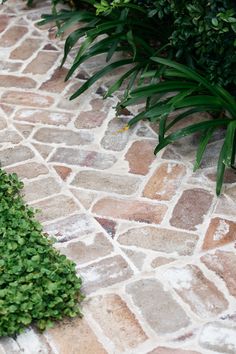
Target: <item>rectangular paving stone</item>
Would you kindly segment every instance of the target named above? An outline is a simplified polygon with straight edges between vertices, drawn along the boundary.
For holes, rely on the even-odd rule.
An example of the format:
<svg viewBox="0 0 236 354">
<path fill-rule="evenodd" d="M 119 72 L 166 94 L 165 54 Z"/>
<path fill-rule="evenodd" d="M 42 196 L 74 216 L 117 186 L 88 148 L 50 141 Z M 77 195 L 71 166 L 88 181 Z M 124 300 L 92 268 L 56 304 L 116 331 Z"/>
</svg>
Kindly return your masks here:
<svg viewBox="0 0 236 354">
<path fill-rule="evenodd" d="M 164 275 L 166 280 L 168 280 L 170 285 L 178 294 L 190 307 L 197 315 L 204 319 L 218 314 L 222 312 L 227 309 L 228 303 L 224 296 L 218 289 L 215 284 L 205 277 L 203 273 L 197 266 L 192 265 L 188 265 L 182 268 L 174 267 L 167 270 Z"/>
<path fill-rule="evenodd" d="M 23 190 L 24 197 L 27 202 L 30 202 L 48 197 L 54 194 L 56 194 L 60 192 L 61 188 L 60 186 L 54 178 L 50 177 L 45 177 L 47 178 L 41 178 L 41 179 L 25 183 L 25 186 Z"/>
<path fill-rule="evenodd" d="M 49 110 L 31 109 L 20 109 L 15 113 L 14 120 L 27 122 L 35 124 L 39 123 L 43 124 L 60 126 L 60 125 L 64 126 L 68 124 L 70 121 L 72 117 L 72 115 L 68 113 L 61 112 Z"/>
<path fill-rule="evenodd" d="M 36 216 L 39 221 L 44 222 L 49 221 L 65 216 L 69 215 L 74 213 L 80 209 L 74 201 L 73 199 L 67 196 L 63 195 L 57 195 L 59 196 L 52 197 L 37 203 L 31 204 L 31 206 L 37 209 L 39 209 L 39 211 Z"/>
<path fill-rule="evenodd" d="M 41 128 L 34 134 L 33 139 L 43 143 L 47 143 L 64 144 L 69 146 L 74 145 L 78 146 L 81 145 L 87 145 L 93 141 L 93 135 L 88 132 L 81 131 L 77 132 L 68 129 L 50 128 Z M 58 158 L 59 160 L 60 156 L 62 160 L 57 161 L 62 163 L 65 154 L 67 158 L 74 153 L 75 156 L 78 150 L 69 150 L 62 148 L 57 150 L 56 156 L 59 155 Z"/>
<path fill-rule="evenodd" d="M 135 193 L 139 186 L 140 180 L 138 177 L 120 175 L 114 174 L 110 174 L 102 172 L 96 171 L 82 171 L 77 174 L 72 182 L 72 185 L 82 188 L 94 190 L 98 191 L 111 192 L 120 194 L 129 195 Z"/>
<path fill-rule="evenodd" d="M 99 111 L 84 111 L 86 112 L 81 112 L 75 122 L 75 127 L 79 129 L 90 129 L 100 127 L 106 118 L 107 114 L 105 112 Z"/>
<path fill-rule="evenodd" d="M 192 254 L 198 240 L 198 236 L 192 234 L 171 230 L 160 228 L 153 227 L 149 226 L 143 226 L 145 227 L 133 228 L 120 235 L 117 240 L 120 244 L 128 246 L 134 246 L 155 251 L 167 253 L 177 253 L 181 255 L 190 255 Z"/>
<path fill-rule="evenodd" d="M 130 310 L 127 305 L 122 299 L 121 297 L 116 294 L 109 294 L 107 295 L 94 297 L 90 299 L 87 306 L 96 322 L 102 330 L 106 337 L 107 337 L 114 343 L 115 347 L 114 351 L 119 352 L 123 352 L 126 350 L 133 349 L 143 342 L 148 339 L 137 319 L 133 313 Z"/>
<path fill-rule="evenodd" d="M 12 51 L 10 55 L 10 59 L 19 60 L 25 60 L 31 57 L 38 49 L 41 45 L 42 41 L 40 38 L 26 38 L 21 44 Z"/>
<path fill-rule="evenodd" d="M 21 162 L 25 160 L 28 160 L 34 157 L 34 154 L 31 149 L 27 147 L 22 145 L 19 145 L 12 148 L 8 148 L 0 151 L 0 160 L 1 166 L 7 166 L 12 165 L 16 163 Z"/>
<path fill-rule="evenodd" d="M 41 90 L 44 90 L 50 92 L 56 93 L 60 93 L 68 86 L 68 82 L 65 82 L 65 78 L 67 74 L 68 70 L 64 68 L 57 68 L 52 75 L 50 79 L 43 83 L 40 87 Z"/>
<path fill-rule="evenodd" d="M 154 278 L 145 279 L 139 280 L 129 284 L 126 286 L 127 292 L 131 297 L 135 305 L 145 320 L 150 326 L 157 334 L 166 334 L 174 332 L 186 327 L 191 323 L 184 311 L 181 307 L 172 297 L 168 292 L 164 290 L 162 284 Z"/>
<path fill-rule="evenodd" d="M 50 235 L 55 236 L 59 243 L 60 242 L 65 242 L 78 237 L 95 232 L 96 230 L 94 223 L 92 218 L 85 214 L 76 214 L 50 224 L 44 226 L 44 231 Z"/>
<path fill-rule="evenodd" d="M 52 105 L 54 101 L 52 97 L 48 96 L 45 96 L 30 92 L 7 91 L 2 95 L 1 100 L 4 104 L 5 103 L 16 105 L 20 105 L 34 107 L 48 107 Z"/>
<path fill-rule="evenodd" d="M 6 169 L 7 172 L 10 173 L 17 173 L 20 178 L 25 179 L 23 178 L 31 179 L 39 176 L 48 174 L 49 170 L 48 169 L 45 165 L 35 162 L 26 163 L 27 163 L 22 164 L 12 167 Z"/>
<path fill-rule="evenodd" d="M 0 47 L 10 47 L 16 44 L 28 31 L 27 27 L 21 26 L 12 26 L 5 31 L 7 32 L 4 32 L 0 39 Z"/>
<path fill-rule="evenodd" d="M 85 167 L 91 167 L 97 169 L 102 169 L 100 170 L 106 169 L 112 167 L 117 160 L 116 157 L 110 154 L 102 153 L 94 151 L 77 149 L 67 148 L 58 148 L 52 156 L 49 161 L 52 162 L 67 164 L 72 165 L 77 165 Z M 76 181 L 79 175 L 77 175 L 72 183 L 77 186 Z M 84 174 L 88 174 L 90 172 L 80 172 L 80 176 Z M 71 141 L 73 144 L 73 135 Z M 94 172 L 91 174 L 95 174 L 98 172 Z M 68 141 L 70 140 L 68 136 Z"/>
<path fill-rule="evenodd" d="M 33 59 L 31 63 L 28 64 L 24 71 L 24 73 L 40 74 L 42 75 L 46 73 L 52 67 L 59 56 L 59 53 L 53 51 L 49 52 L 45 51 L 41 51 L 37 54 L 36 58 Z"/>
<path fill-rule="evenodd" d="M 91 293 L 99 289 L 107 287 L 115 284 L 130 278 L 133 273 L 127 262 L 119 255 L 111 257 L 102 260 L 92 264 L 86 267 L 80 268 L 78 270 L 79 275 L 83 278 L 83 288 L 86 294 Z"/>
<path fill-rule="evenodd" d="M 16 88 L 35 88 L 37 83 L 32 79 L 24 76 L 4 75 L 0 75 L 0 87 L 11 88 L 11 87 Z"/>
<path fill-rule="evenodd" d="M 136 174 L 145 175 L 149 172 L 149 169 L 152 163 L 156 158 L 154 154 L 154 150 L 156 145 L 158 143 L 154 140 L 144 139 L 146 140 L 135 141 L 131 146 L 127 152 L 124 158 L 128 161 L 129 165 L 129 172 L 132 173 Z"/>
<path fill-rule="evenodd" d="M 103 198 L 97 202 L 94 206 L 92 211 L 96 214 L 105 217 L 109 217 L 117 219 L 122 219 L 138 221 L 138 222 L 153 223 L 159 224 L 162 220 L 167 210 L 167 207 L 163 205 L 152 204 L 144 201 L 134 200 L 126 200 L 111 198 Z"/>
</svg>

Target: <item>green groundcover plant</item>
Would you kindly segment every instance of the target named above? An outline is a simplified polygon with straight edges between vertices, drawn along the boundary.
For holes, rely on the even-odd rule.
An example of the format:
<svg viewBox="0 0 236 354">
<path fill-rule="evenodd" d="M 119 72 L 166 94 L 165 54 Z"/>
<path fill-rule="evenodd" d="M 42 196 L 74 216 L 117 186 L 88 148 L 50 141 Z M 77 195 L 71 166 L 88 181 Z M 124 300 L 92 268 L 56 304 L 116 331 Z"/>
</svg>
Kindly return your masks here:
<svg viewBox="0 0 236 354">
<path fill-rule="evenodd" d="M 42 330 L 53 325 L 53 321 L 60 320 L 65 316 L 72 317 L 80 314 L 79 303 L 83 297 L 81 293 L 81 279 L 76 276 L 75 264 L 57 251 L 52 245 L 52 241 L 43 234 L 41 224 L 35 220 L 35 212 L 25 204 L 20 193 L 23 187 L 16 174 L 8 174 L 0 169 L 0 286 L 0 336 L 12 335 L 21 332 L 24 328 L 32 323 Z"/>
</svg>

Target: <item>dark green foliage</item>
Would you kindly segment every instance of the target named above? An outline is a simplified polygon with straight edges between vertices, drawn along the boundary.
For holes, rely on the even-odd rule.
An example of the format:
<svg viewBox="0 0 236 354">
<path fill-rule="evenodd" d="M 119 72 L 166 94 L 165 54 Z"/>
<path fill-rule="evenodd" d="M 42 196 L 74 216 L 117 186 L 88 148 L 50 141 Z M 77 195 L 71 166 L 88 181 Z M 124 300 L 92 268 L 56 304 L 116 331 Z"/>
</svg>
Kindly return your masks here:
<svg viewBox="0 0 236 354">
<path fill-rule="evenodd" d="M 21 332 L 25 327 L 32 323 L 36 324 L 40 330 L 52 325 L 52 321 L 59 320 L 66 316 L 73 317 L 80 313 L 78 303 L 82 298 L 80 290 L 81 286 L 81 281 L 76 275 L 74 263 L 67 259 L 64 255 L 60 255 L 52 246 L 52 242 L 47 237 L 43 235 L 41 226 L 34 218 L 35 212 L 26 205 L 19 193 L 23 186 L 15 174 L 7 174 L 0 168 L 0 289 L 0 336 L 12 335 Z"/>
</svg>

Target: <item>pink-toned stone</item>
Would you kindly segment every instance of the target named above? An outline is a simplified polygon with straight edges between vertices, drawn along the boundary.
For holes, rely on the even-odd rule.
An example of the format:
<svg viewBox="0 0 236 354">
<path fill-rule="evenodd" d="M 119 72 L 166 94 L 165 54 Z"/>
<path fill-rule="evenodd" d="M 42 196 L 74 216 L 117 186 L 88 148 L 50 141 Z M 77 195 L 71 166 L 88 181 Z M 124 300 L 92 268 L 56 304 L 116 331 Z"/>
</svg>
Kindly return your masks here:
<svg viewBox="0 0 236 354">
<path fill-rule="evenodd" d="M 60 93 L 65 89 L 68 84 L 69 83 L 65 82 L 65 78 L 67 74 L 68 70 L 64 68 L 57 68 L 54 72 L 50 79 L 43 83 L 40 87 L 41 90 L 43 90 L 55 93 Z"/>
<path fill-rule="evenodd" d="M 21 109 L 16 112 L 14 119 L 18 121 L 24 121 L 35 124 L 39 123 L 44 124 L 51 125 L 55 125 L 57 126 L 61 125 L 65 126 L 66 125 L 70 122 L 71 118 L 71 114 L 67 113 L 48 110 L 33 109 L 29 108 L 31 109 Z M 40 96 L 43 97 L 43 98 L 48 96 Z"/>
<path fill-rule="evenodd" d="M 42 178 L 37 180 L 26 183 L 23 191 L 25 198 L 27 202 L 30 202 L 48 197 L 54 194 L 59 193 L 61 188 L 54 178 L 50 177 L 45 177 L 47 178 Z"/>
<path fill-rule="evenodd" d="M 114 165 L 116 161 L 116 157 L 110 154 L 102 153 L 94 151 L 84 150 L 80 149 L 64 148 L 58 148 L 55 152 L 50 159 L 50 162 L 54 162 L 67 164 L 72 165 L 77 165 L 85 167 L 91 167 L 97 169 L 101 169 L 101 170 L 109 168 Z M 77 139 L 79 142 L 79 136 L 85 145 L 86 141 L 79 134 Z M 68 135 L 68 145 L 70 140 L 70 138 Z M 75 177 L 75 185 L 78 177 Z M 71 145 L 73 142 L 73 134 L 72 136 Z"/>
<path fill-rule="evenodd" d="M 125 156 L 125 159 L 128 161 L 129 165 L 129 172 L 136 174 L 145 175 L 148 173 L 150 166 L 155 159 L 154 150 L 154 149 L 156 145 L 156 141 L 148 140 L 142 140 L 138 141 L 135 141 L 131 146 Z"/>
<path fill-rule="evenodd" d="M 95 218 L 98 222 L 104 229 L 108 234 L 110 236 L 113 238 L 115 236 L 117 224 L 113 220 L 109 220 L 104 218 L 99 218 L 97 217 Z"/>
<path fill-rule="evenodd" d="M 7 127 L 7 125 L 6 120 L 2 117 L 0 117 L 0 130 L 1 130 Z"/>
<path fill-rule="evenodd" d="M 205 250 L 210 249 L 217 247 L 219 247 L 236 240 L 236 223 L 232 221 L 217 217 L 212 219 L 208 228 L 204 241 L 202 248 Z"/>
<path fill-rule="evenodd" d="M 202 354 L 198 351 L 194 351 L 186 349 L 184 351 L 184 349 L 161 347 L 159 347 L 146 354 Z"/>
<path fill-rule="evenodd" d="M 29 30 L 25 27 L 21 26 L 12 26 L 4 32 L 0 39 L 0 47 L 10 47 L 17 43 L 28 31 Z"/>
<path fill-rule="evenodd" d="M 21 105 L 33 107 L 48 107 L 52 105 L 53 103 L 53 98 L 48 96 L 45 96 L 30 92 L 7 91 L 6 91 L 2 96 L 1 101 L 4 103 L 17 105 Z"/>
<path fill-rule="evenodd" d="M 48 169 L 45 165 L 35 162 L 27 163 L 27 162 L 23 164 L 22 164 L 12 167 L 6 169 L 7 172 L 10 173 L 17 173 L 18 176 L 23 179 L 23 178 L 30 179 L 43 175 L 48 174 Z"/>
<path fill-rule="evenodd" d="M 24 71 L 24 73 L 40 74 L 42 75 L 46 73 L 47 73 L 47 71 L 51 69 L 52 65 L 53 66 L 59 55 L 59 53 L 53 51 L 49 52 L 43 51 L 39 51 L 35 59 L 33 59 L 31 63 L 28 64 Z"/>
<path fill-rule="evenodd" d="M 99 296 L 90 299 L 87 305 L 93 317 L 98 324 L 101 328 L 106 337 L 107 337 L 114 343 L 115 347 L 115 351 L 124 352 L 125 350 L 134 349 L 140 344 L 147 340 L 147 337 L 140 325 L 134 314 L 130 310 L 126 304 L 121 298 L 121 297 L 115 294 L 107 294 L 109 295 Z"/>
<path fill-rule="evenodd" d="M 32 132 L 34 128 L 34 126 L 30 124 L 21 124 L 15 123 L 14 125 L 17 129 L 25 138 L 29 137 L 29 136 Z"/>
<path fill-rule="evenodd" d="M 19 162 L 30 159 L 34 157 L 34 153 L 28 147 L 21 145 L 19 145 L 12 148 L 8 148 L 0 151 L 0 158 L 1 166 L 7 166 L 12 165 Z"/>
<path fill-rule="evenodd" d="M 44 159 L 46 159 L 49 155 L 53 149 L 54 148 L 48 145 L 37 144 L 33 144 L 33 145 L 35 148 Z"/>
<path fill-rule="evenodd" d="M 80 203 L 87 209 L 89 209 L 93 202 L 96 198 L 97 197 L 97 193 L 86 190 L 80 189 L 70 188 L 72 189 L 70 189 L 73 194 Z"/>
<path fill-rule="evenodd" d="M 79 129 L 89 129 L 99 127 L 101 126 L 106 117 L 106 115 L 104 112 L 100 111 L 84 111 L 86 112 L 81 112 L 75 122 L 75 127 Z"/>
<path fill-rule="evenodd" d="M 132 228 L 120 235 L 117 240 L 121 244 L 127 246 L 133 246 L 151 250 L 160 252 L 169 253 L 177 253 L 181 255 L 191 255 L 193 252 L 195 247 L 198 240 L 198 236 L 191 234 L 183 232 L 171 230 L 149 226 L 143 226 L 145 227 Z"/>
<path fill-rule="evenodd" d="M 93 140 L 93 135 L 88 132 L 81 131 L 77 132 L 72 131 L 68 129 L 50 128 L 41 128 L 34 134 L 33 138 L 38 141 L 43 143 L 47 143 L 64 144 L 69 146 L 73 145 L 78 146 L 82 145 L 86 145 L 92 142 Z M 61 148 L 60 151 L 67 152 L 68 150 L 69 154 L 73 154 L 73 150 L 69 150 Z M 49 117 L 53 115 L 50 113 Z M 76 153 L 78 153 L 78 150 L 76 150 Z M 58 161 L 61 162 L 65 162 L 63 161 Z"/>
<path fill-rule="evenodd" d="M 134 265 L 140 270 L 142 270 L 142 269 L 146 256 L 144 253 L 135 251 L 130 249 L 122 248 L 122 250 Z"/>
<path fill-rule="evenodd" d="M 10 18 L 6 15 L 5 14 L 1 14 L 0 17 L 0 33 L 4 31 L 6 28 L 9 22 Z"/>
<path fill-rule="evenodd" d="M 236 278 L 235 274 L 236 260 L 236 256 L 234 252 L 230 252 L 218 250 L 213 254 L 208 254 L 202 257 L 201 259 L 209 269 L 213 271 L 223 279 L 227 286 L 229 291 L 232 296 L 236 297 Z"/>
<path fill-rule="evenodd" d="M 207 191 L 203 189 L 199 188 L 195 188 L 193 189 L 185 190 L 182 194 L 175 207 L 172 216 L 170 220 L 171 225 L 182 229 L 191 230 L 196 230 L 198 225 L 203 224 L 204 218 L 207 214 L 212 203 L 213 199 L 213 195 Z"/>
<path fill-rule="evenodd" d="M 138 177 L 129 176 L 113 174 L 98 171 L 94 171 L 82 171 L 77 174 L 72 182 L 72 185 L 82 188 L 94 190 L 98 191 L 111 192 L 120 194 L 129 195 L 135 193 L 138 188 L 140 181 Z"/>
<path fill-rule="evenodd" d="M 7 129 L 0 131 L 0 141 L 1 143 L 5 143 L 18 144 L 22 139 L 22 137 L 14 130 L 10 129 Z"/>
<path fill-rule="evenodd" d="M 48 225 L 44 227 L 45 232 L 52 236 L 55 236 L 59 242 L 65 242 L 94 232 L 96 229 L 92 218 L 85 214 L 76 214 L 55 222 L 51 223 Z"/>
<path fill-rule="evenodd" d="M 19 60 L 25 60 L 31 57 L 37 50 L 41 45 L 42 42 L 41 39 L 35 38 L 27 38 L 19 46 L 12 51 L 10 55 L 10 59 Z"/>
<path fill-rule="evenodd" d="M 158 205 L 145 202 L 137 200 L 127 200 L 108 198 L 103 198 L 96 203 L 92 210 L 94 213 L 103 217 L 109 217 L 117 219 L 122 219 L 138 221 L 138 222 L 153 223 L 159 224 L 162 220 L 165 214 L 167 207 L 163 205 Z"/>
<path fill-rule="evenodd" d="M 2 87 L 11 88 L 33 88 L 36 86 L 36 82 L 33 79 L 23 76 L 3 75 L 0 75 L 0 86 Z"/>
<path fill-rule="evenodd" d="M 227 309 L 228 303 L 224 296 L 218 289 L 213 282 L 206 278 L 201 270 L 196 266 L 192 265 L 188 265 L 182 268 L 170 268 L 165 272 L 164 276 L 169 282 L 171 288 L 175 290 L 182 299 L 185 302 L 189 305 L 193 312 L 202 318 L 208 318 L 209 316 L 216 315 L 222 312 Z"/>
<path fill-rule="evenodd" d="M 37 214 L 37 218 L 40 222 L 44 222 L 67 216 L 76 212 L 80 209 L 73 199 L 67 196 L 63 195 L 59 195 L 54 197 L 48 198 L 40 202 L 35 203 L 31 205 L 33 207 L 39 210 Z"/>
<path fill-rule="evenodd" d="M 144 196 L 151 199 L 162 200 L 171 200 L 175 194 L 181 184 L 181 181 L 185 175 L 186 169 L 183 165 L 175 163 L 164 163 L 159 166 L 155 172 L 146 185 L 144 190 L 143 195 Z"/>
<path fill-rule="evenodd" d="M 56 165 L 58 166 L 53 166 L 57 173 L 62 179 L 62 180 L 66 180 L 68 176 L 69 176 L 72 171 L 72 169 L 68 167 L 64 166 Z"/>
<path fill-rule="evenodd" d="M 236 186 L 233 186 L 226 189 L 223 196 L 218 197 L 218 200 L 216 208 L 216 213 L 223 214 L 223 215 L 236 217 L 236 210 L 235 206 L 236 200 Z"/>
<path fill-rule="evenodd" d="M 101 257 L 107 256 L 113 251 L 113 247 L 110 241 L 101 233 L 89 235 L 78 241 L 73 241 L 69 243 L 65 246 L 60 246 L 60 252 L 64 254 L 73 260 L 79 265 L 89 262 L 94 261 Z"/>
<path fill-rule="evenodd" d="M 173 258 L 160 257 L 162 256 L 158 257 L 156 257 L 151 263 L 151 267 L 156 268 L 157 268 L 164 265 L 168 264 L 175 261 L 177 259 Z"/>
<path fill-rule="evenodd" d="M 18 62 L 14 62 L 8 61 L 0 60 L 0 69 L 3 73 L 4 71 L 8 73 L 9 72 L 19 72 L 22 66 L 22 63 Z"/>
<path fill-rule="evenodd" d="M 120 132 L 125 125 L 125 124 L 122 120 L 118 118 L 113 118 L 109 123 L 106 131 L 104 136 L 101 141 L 101 144 L 104 149 L 115 151 L 122 151 L 126 146 L 128 142 L 129 138 L 132 133 L 132 129 L 127 130 L 123 132 Z"/>
<path fill-rule="evenodd" d="M 109 354 L 103 347 L 96 336 L 87 323 L 85 319 L 78 318 L 64 320 L 64 321 L 59 323 L 53 328 L 47 331 L 48 336 L 50 341 L 52 340 L 55 347 L 60 354 L 97 354 Z"/>
<path fill-rule="evenodd" d="M 180 306 L 172 297 L 170 293 L 164 290 L 162 284 L 154 278 L 148 278 L 140 280 L 131 283 L 126 286 L 127 292 L 132 298 L 133 301 L 139 312 L 147 322 L 152 329 L 158 334 L 165 334 L 175 332 L 183 328 L 187 327 L 190 323 L 189 319 L 183 310 Z M 156 301 L 150 301 L 155 297 Z"/>
<path fill-rule="evenodd" d="M 86 267 L 81 268 L 80 267 L 78 271 L 81 276 L 83 280 L 84 289 L 85 293 L 91 293 L 99 289 L 107 287 L 125 280 L 129 279 L 133 273 L 127 262 L 119 255 L 117 255 L 112 257 L 106 258 L 102 260 L 92 264 Z"/>
</svg>

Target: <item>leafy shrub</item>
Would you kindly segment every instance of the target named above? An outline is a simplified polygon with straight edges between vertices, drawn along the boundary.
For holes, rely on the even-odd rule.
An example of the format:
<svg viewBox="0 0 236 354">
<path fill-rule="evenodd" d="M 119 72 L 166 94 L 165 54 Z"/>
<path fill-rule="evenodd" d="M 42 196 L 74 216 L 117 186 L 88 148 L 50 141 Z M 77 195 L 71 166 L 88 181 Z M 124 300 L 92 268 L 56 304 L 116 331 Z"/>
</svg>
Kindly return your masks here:
<svg viewBox="0 0 236 354">
<path fill-rule="evenodd" d="M 64 316 L 72 317 L 80 313 L 78 302 L 82 297 L 80 290 L 81 286 L 81 281 L 76 275 L 74 263 L 67 259 L 64 255 L 60 255 L 52 246 L 52 242 L 42 233 L 42 227 L 34 218 L 35 212 L 25 204 L 20 194 L 23 184 L 20 182 L 15 174 L 8 174 L 0 169 L 0 275 L 0 336 L 12 335 L 21 332 L 25 327 L 32 323 L 36 324 L 40 330 L 52 325 L 52 321 L 59 320 Z"/>
</svg>

